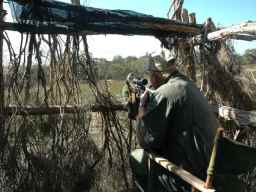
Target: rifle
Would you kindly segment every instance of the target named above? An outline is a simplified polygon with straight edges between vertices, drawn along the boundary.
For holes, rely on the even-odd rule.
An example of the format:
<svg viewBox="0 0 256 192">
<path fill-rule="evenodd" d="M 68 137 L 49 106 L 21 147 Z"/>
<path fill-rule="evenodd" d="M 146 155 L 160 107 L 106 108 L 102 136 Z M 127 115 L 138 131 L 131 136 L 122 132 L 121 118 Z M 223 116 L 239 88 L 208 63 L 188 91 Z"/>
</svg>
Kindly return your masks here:
<svg viewBox="0 0 256 192">
<path fill-rule="evenodd" d="M 127 81 L 127 82 L 132 89 L 132 90 L 134 93 L 138 93 L 140 95 L 147 89 L 146 86 L 148 83 L 147 79 L 135 78 L 131 79 L 133 80 Z"/>
<path fill-rule="evenodd" d="M 148 82 L 146 79 L 142 79 L 133 77 L 131 78 L 127 78 L 126 82 L 128 89 L 128 98 L 127 102 L 128 116 L 129 119 L 136 119 L 136 117 L 138 113 L 138 109 L 140 101 L 140 97 L 142 93 L 143 94 L 146 89 L 147 89 L 146 86 Z"/>
</svg>

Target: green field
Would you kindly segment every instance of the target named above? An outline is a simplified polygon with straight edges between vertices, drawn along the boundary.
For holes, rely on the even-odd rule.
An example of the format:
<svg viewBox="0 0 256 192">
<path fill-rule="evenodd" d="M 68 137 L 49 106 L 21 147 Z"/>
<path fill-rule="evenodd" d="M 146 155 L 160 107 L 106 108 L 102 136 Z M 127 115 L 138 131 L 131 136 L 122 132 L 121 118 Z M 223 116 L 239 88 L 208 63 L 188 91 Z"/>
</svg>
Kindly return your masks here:
<svg viewBox="0 0 256 192">
<path fill-rule="evenodd" d="M 100 90 L 102 91 L 107 89 L 114 98 L 119 99 L 121 96 L 122 88 L 124 85 L 125 81 L 119 80 L 106 80 L 104 81 L 100 81 L 98 85 Z M 86 98 L 86 101 L 89 102 L 94 102 L 94 98 L 93 93 L 88 84 L 86 83 L 81 83 L 81 88 L 82 98 Z"/>
</svg>

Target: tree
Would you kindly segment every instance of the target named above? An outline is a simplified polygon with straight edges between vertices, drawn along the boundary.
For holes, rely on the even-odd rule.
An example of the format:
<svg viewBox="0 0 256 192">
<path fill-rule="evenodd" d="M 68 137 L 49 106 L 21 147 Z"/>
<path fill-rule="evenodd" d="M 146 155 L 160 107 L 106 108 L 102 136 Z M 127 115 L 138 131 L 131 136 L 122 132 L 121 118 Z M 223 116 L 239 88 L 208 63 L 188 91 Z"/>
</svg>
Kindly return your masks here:
<svg viewBox="0 0 256 192">
<path fill-rule="evenodd" d="M 243 57 L 243 62 L 246 64 L 256 64 L 256 49 L 247 49 L 244 54 Z"/>
</svg>

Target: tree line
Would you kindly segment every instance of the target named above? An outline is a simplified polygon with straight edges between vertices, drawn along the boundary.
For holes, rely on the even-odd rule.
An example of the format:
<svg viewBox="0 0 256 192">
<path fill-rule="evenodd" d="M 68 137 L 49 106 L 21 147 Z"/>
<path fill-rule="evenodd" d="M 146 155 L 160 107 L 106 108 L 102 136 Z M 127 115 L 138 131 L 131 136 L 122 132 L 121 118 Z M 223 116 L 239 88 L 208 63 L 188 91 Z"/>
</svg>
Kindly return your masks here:
<svg viewBox="0 0 256 192">
<path fill-rule="evenodd" d="M 145 69 L 145 64 L 149 62 L 149 57 L 146 55 L 139 57 L 132 56 L 124 57 L 117 55 L 110 61 L 104 58 L 93 58 L 92 61 L 99 80 L 109 79 L 118 80 L 125 80 L 129 72 L 133 72 L 139 76 L 143 76 Z M 235 53 L 240 65 L 256 65 L 256 49 L 248 49 L 241 55 Z M 76 70 L 76 75 L 78 79 L 82 80 L 86 80 L 86 74 L 84 74 L 81 65 L 77 64 Z M 31 71 L 30 75 L 32 80 L 37 80 L 38 76 L 38 65 L 31 65 Z M 47 81 L 49 74 L 49 66 L 47 65 L 42 66 Z M 160 60 L 164 58 L 164 54 L 161 54 L 155 57 L 156 60 Z M 81 55 L 81 61 L 86 62 L 85 56 Z M 6 83 L 8 83 L 9 78 L 7 72 L 6 79 Z M 21 69 L 20 74 L 21 80 L 23 75 Z M 25 72 L 25 68 L 23 72 Z"/>
<path fill-rule="evenodd" d="M 250 65 L 255 64 L 256 66 L 256 48 L 254 49 L 247 49 L 243 55 L 237 55 L 239 62 L 242 65 Z"/>
<path fill-rule="evenodd" d="M 148 57 L 146 54 L 145 56 L 139 57 L 135 57 L 131 56 L 127 57 L 115 56 L 112 61 L 108 61 L 108 60 L 102 58 L 100 59 L 94 59 L 95 64 L 98 76 L 101 79 L 107 79 L 124 80 L 129 72 L 133 72 L 141 76 L 144 74 L 144 66 L 148 61 Z M 240 65 L 256 65 L 256 49 L 248 49 L 241 55 L 235 53 L 236 56 Z M 160 55 L 156 56 L 158 60 L 161 60 L 161 57 L 165 57 L 164 56 L 160 54 Z"/>
</svg>

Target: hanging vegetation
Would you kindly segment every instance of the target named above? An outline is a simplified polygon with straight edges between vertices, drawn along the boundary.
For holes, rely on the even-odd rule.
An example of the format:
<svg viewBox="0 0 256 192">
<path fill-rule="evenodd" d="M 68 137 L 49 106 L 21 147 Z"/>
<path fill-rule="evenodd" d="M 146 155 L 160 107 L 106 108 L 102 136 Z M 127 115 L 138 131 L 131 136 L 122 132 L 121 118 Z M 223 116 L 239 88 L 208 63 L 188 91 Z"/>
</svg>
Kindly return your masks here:
<svg viewBox="0 0 256 192">
<path fill-rule="evenodd" d="M 0 187 L 5 191 L 89 191 L 108 191 L 127 190 L 132 188 L 132 177 L 129 170 L 128 155 L 136 143 L 131 122 L 123 119 L 123 115 L 116 110 L 124 110 L 123 106 L 116 103 L 108 88 L 107 81 L 99 81 L 94 62 L 90 55 L 86 35 L 98 34 L 152 35 L 159 39 L 164 47 L 168 49 L 177 59 L 180 69 L 201 86 L 201 89 L 214 105 L 221 105 L 222 113 L 218 112 L 228 135 L 233 138 L 255 146 L 255 131 L 249 127 L 255 127 L 255 113 L 244 111 L 256 109 L 255 81 L 251 81 L 249 76 L 244 74 L 240 67 L 228 38 L 248 40 L 255 40 L 255 23 L 251 22 L 228 29 L 218 30 L 210 18 L 202 25 L 196 23 L 196 17 L 194 13 L 189 14 L 187 9 L 183 9 L 183 0 L 173 0 L 169 13 L 170 19 L 156 18 L 151 16 L 130 11 L 116 10 L 105 10 L 79 6 L 79 2 L 74 1 L 74 5 L 59 2 L 35 0 L 36 1 L 8 0 L 17 23 L 2 22 L 5 12 L 1 10 L 1 19 L 0 26 L 5 30 L 19 31 L 19 48 L 15 50 L 7 32 L 3 33 L 0 43 L 2 53 L 2 39 L 8 48 L 9 56 L 5 73 L 1 61 L 0 78 L 0 163 Z M 98 135 L 100 142 L 91 135 L 97 126 Z M 235 123 L 226 122 L 224 118 L 236 119 Z M 95 126 L 95 116 L 99 125 Z"/>
</svg>

